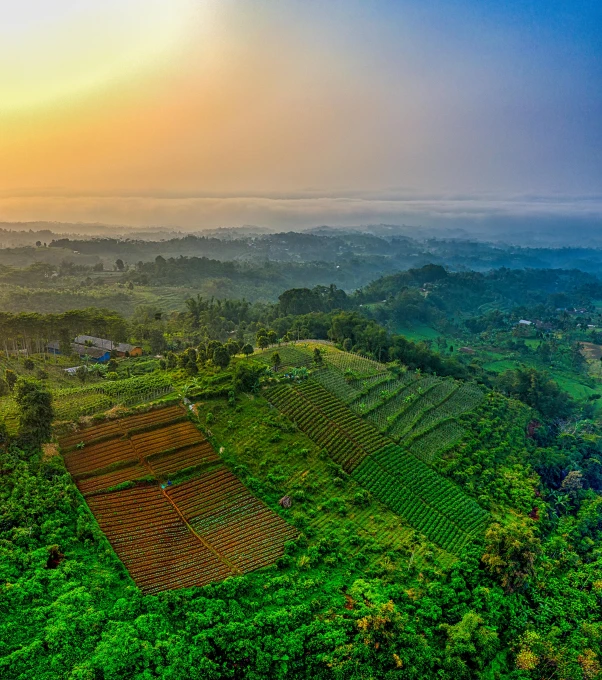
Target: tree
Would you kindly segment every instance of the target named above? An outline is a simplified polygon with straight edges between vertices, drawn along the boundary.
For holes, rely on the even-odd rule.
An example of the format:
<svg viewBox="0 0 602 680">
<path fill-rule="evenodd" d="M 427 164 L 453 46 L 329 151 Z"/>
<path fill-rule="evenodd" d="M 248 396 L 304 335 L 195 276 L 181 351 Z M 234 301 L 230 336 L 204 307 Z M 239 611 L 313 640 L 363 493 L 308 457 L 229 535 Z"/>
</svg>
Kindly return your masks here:
<svg viewBox="0 0 602 680">
<path fill-rule="evenodd" d="M 150 346 L 151 352 L 154 354 L 160 354 L 165 350 L 166 346 L 165 336 L 161 330 L 157 328 L 154 328 L 149 331 L 149 336 L 148 338 Z"/>
<path fill-rule="evenodd" d="M 118 271 L 122 271 L 125 269 L 125 265 L 123 260 L 120 258 L 118 258 L 115 263 L 115 266 Z"/>
<path fill-rule="evenodd" d="M 4 448 L 8 443 L 9 441 L 9 437 L 8 430 L 4 422 L 0 421 L 0 448 Z"/>
<path fill-rule="evenodd" d="M 31 445 L 38 446 L 43 442 L 49 440 L 51 436 L 51 425 L 54 415 L 51 392 L 38 381 L 21 378 L 17 382 L 15 388 L 15 396 L 19 411 L 19 438 L 23 443 Z"/>
<path fill-rule="evenodd" d="M 264 349 L 268 347 L 270 343 L 268 337 L 264 335 L 257 337 L 257 342 L 258 346 L 262 349 Z"/>
<path fill-rule="evenodd" d="M 323 359 L 322 354 L 319 348 L 317 346 L 314 350 L 313 355 L 313 360 L 316 365 L 317 366 L 321 366 L 323 363 Z"/>
<path fill-rule="evenodd" d="M 240 351 L 247 357 L 247 358 L 254 353 L 254 349 L 252 345 L 250 343 L 244 344 Z"/>
<path fill-rule="evenodd" d="M 11 391 L 13 390 L 18 379 L 17 375 L 14 371 L 10 369 L 6 369 L 5 374 L 5 380 L 8 386 Z"/>
<path fill-rule="evenodd" d="M 481 559 L 490 573 L 498 578 L 502 586 L 509 592 L 521 587 L 530 577 L 533 573 L 535 562 L 541 551 L 541 543 L 535 532 L 535 528 L 530 520 L 522 519 L 503 524 L 495 523 L 490 526 L 485 535 L 485 552 Z"/>
<path fill-rule="evenodd" d="M 267 337 L 270 343 L 270 344 L 274 344 L 277 342 L 278 336 L 276 332 L 272 330 L 271 330 L 267 333 Z"/>
<path fill-rule="evenodd" d="M 70 331 L 68 327 L 64 327 L 59 330 L 59 352 L 64 356 L 70 356 L 72 353 L 72 346 L 71 348 L 72 336 Z"/>
<path fill-rule="evenodd" d="M 115 358 L 111 358 L 107 364 L 107 367 L 108 371 L 113 372 L 117 371 L 118 367 L 118 363 Z"/>
<path fill-rule="evenodd" d="M 244 363 L 241 362 L 236 364 L 234 375 L 234 385 L 237 390 L 243 392 L 255 392 L 259 389 L 261 376 L 266 372 L 267 367 L 256 362 Z"/>
<path fill-rule="evenodd" d="M 241 347 L 240 343 L 233 339 L 229 339 L 225 345 L 226 348 L 231 356 L 235 356 L 237 354 L 241 351 Z"/>
<path fill-rule="evenodd" d="M 271 363 L 275 371 L 276 369 L 276 372 L 281 364 L 281 360 L 280 356 L 278 352 L 276 352 L 272 355 L 271 359 Z"/>
<path fill-rule="evenodd" d="M 79 379 L 82 384 L 83 385 L 86 381 L 88 377 L 88 371 L 86 367 L 84 366 L 78 366 L 75 372 L 76 377 Z"/>
<path fill-rule="evenodd" d="M 568 473 L 561 485 L 561 490 L 567 493 L 571 498 L 575 498 L 583 487 L 583 475 L 580 471 L 574 470 Z"/>
<path fill-rule="evenodd" d="M 224 346 L 220 346 L 214 350 L 212 359 L 214 364 L 219 367 L 223 369 L 229 365 L 230 361 L 230 355 L 228 351 Z"/>
</svg>

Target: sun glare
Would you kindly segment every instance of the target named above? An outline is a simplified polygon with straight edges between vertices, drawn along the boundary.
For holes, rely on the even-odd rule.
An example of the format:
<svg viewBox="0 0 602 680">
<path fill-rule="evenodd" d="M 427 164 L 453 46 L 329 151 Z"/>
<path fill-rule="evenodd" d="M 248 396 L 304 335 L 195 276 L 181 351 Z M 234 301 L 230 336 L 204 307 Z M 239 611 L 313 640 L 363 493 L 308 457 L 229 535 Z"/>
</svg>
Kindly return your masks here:
<svg viewBox="0 0 602 680">
<path fill-rule="evenodd" d="M 190 0 L 89 0 L 78 1 L 72 0 L 21 0 L 0 5 L 0 110 L 7 113 L 59 105 L 138 76 L 143 78 L 149 73 L 169 67 L 192 36 L 192 27 L 201 24 L 199 14 L 207 4 Z"/>
</svg>

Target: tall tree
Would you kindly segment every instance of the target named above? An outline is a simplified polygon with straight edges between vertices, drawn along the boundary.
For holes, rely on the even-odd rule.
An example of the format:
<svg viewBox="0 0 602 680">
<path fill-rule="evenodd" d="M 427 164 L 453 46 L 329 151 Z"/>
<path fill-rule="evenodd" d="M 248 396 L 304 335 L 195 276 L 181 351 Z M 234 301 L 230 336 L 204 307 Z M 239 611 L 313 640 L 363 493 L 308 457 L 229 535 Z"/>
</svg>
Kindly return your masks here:
<svg viewBox="0 0 602 680">
<path fill-rule="evenodd" d="M 20 378 L 17 382 L 15 389 L 15 396 L 19 409 L 19 439 L 24 443 L 29 445 L 38 446 L 43 442 L 49 440 L 51 436 L 51 425 L 54 415 L 52 403 L 52 396 L 49 390 L 45 388 L 41 382 L 34 380 Z"/>
</svg>

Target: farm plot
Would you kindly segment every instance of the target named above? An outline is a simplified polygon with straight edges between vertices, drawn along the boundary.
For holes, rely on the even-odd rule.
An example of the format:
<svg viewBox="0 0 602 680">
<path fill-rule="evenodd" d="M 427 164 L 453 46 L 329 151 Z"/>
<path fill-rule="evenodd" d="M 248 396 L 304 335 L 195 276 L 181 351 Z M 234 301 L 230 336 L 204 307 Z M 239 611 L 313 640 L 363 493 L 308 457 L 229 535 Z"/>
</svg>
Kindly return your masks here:
<svg viewBox="0 0 602 680">
<path fill-rule="evenodd" d="M 372 427 L 356 415 L 346 406 L 319 385 L 312 381 L 308 381 L 295 388 L 302 394 L 309 399 L 322 413 L 345 431 L 352 439 L 369 452 L 375 450 L 386 443 L 385 439 Z"/>
<path fill-rule="evenodd" d="M 326 367 L 312 372 L 312 378 L 314 379 L 328 391 L 343 402 L 348 403 L 356 399 L 361 395 L 361 391 L 354 385 L 349 382 L 342 373 L 331 368 Z M 357 384 L 358 380 L 353 382 Z"/>
<path fill-rule="evenodd" d="M 351 471 L 361 459 L 385 445 L 387 441 L 378 432 L 363 421 L 323 388 L 315 383 L 306 383 L 303 387 L 297 389 L 287 385 L 281 385 L 269 391 L 268 398 L 276 407 L 284 413 L 315 442 L 326 449 L 331 457 L 347 471 Z"/>
<path fill-rule="evenodd" d="M 427 463 L 431 463 L 440 455 L 460 441 L 466 431 L 452 419 L 447 421 L 441 421 L 429 430 L 424 431 L 406 444 L 410 452 L 422 460 Z"/>
<path fill-rule="evenodd" d="M 80 475 L 91 473 L 95 471 L 103 471 L 119 463 L 126 464 L 138 461 L 138 457 L 129 440 L 124 437 L 120 437 L 85 446 L 80 450 L 76 449 L 64 455 L 65 464 L 69 472 L 76 478 Z"/>
<path fill-rule="evenodd" d="M 146 593 L 152 593 L 167 589 L 206 585 L 210 582 L 223 579 L 232 573 L 228 565 L 210 548 L 204 544 L 191 532 L 167 498 L 161 492 L 158 486 L 154 485 L 88 497 L 88 503 L 109 541 L 139 587 Z"/>
<path fill-rule="evenodd" d="M 280 357 L 282 367 L 292 367 L 296 368 L 303 367 L 309 367 L 312 363 L 312 357 L 310 353 L 293 345 L 283 345 L 285 346 L 276 347 L 266 350 L 254 355 L 254 359 L 271 365 L 272 361 L 272 357 L 276 352 Z"/>
<path fill-rule="evenodd" d="M 169 496 L 196 532 L 239 570 L 245 572 L 271 564 L 284 553 L 284 543 L 299 533 L 249 492 L 245 486 L 223 465 L 191 481 L 180 484 L 168 490 Z"/>
<path fill-rule="evenodd" d="M 365 397 L 351 404 L 351 408 L 357 413 L 365 417 L 374 424 L 382 431 L 386 431 L 396 416 L 402 412 L 410 403 L 424 392 L 437 383 L 437 379 L 429 376 L 424 378 L 415 378 L 405 382 L 386 383 L 390 389 L 384 389 L 379 385 L 371 390 Z"/>
<path fill-rule="evenodd" d="M 398 441 L 410 431 L 429 411 L 449 397 L 454 391 L 458 389 L 458 383 L 450 380 L 446 380 L 435 383 L 426 389 L 407 405 L 395 416 L 393 421 L 388 430 L 389 434 L 393 440 Z"/>
<path fill-rule="evenodd" d="M 155 409 L 142 413 L 133 415 L 117 420 L 107 421 L 97 425 L 84 428 L 61 438 L 61 448 L 65 451 L 81 442 L 87 444 L 99 440 L 103 440 L 118 436 L 125 435 L 132 431 L 161 424 L 167 424 L 185 418 L 185 411 L 178 405 Z"/>
<path fill-rule="evenodd" d="M 456 554 L 477 534 L 483 531 L 489 516 L 476 502 L 468 497 L 454 484 L 438 475 L 424 463 L 408 452 L 395 445 L 388 445 L 373 455 L 364 459 L 352 475 L 360 484 L 373 493 L 375 497 L 399 514 L 412 526 L 448 552 Z"/>
<path fill-rule="evenodd" d="M 357 377 L 369 377 L 374 376 L 388 372 L 386 365 L 359 355 L 328 348 L 324 355 L 324 361 L 329 365 L 344 373 L 349 371 Z"/>
<path fill-rule="evenodd" d="M 469 384 L 463 384 L 447 398 L 446 398 L 425 413 L 409 432 L 409 436 L 421 434 L 429 430 L 438 423 L 450 418 L 460 415 L 473 409 L 478 405 L 483 398 L 483 393 L 477 386 Z"/>
<path fill-rule="evenodd" d="M 190 421 L 186 421 L 163 428 L 156 429 L 138 434 L 133 434 L 130 439 L 134 448 L 140 457 L 147 457 L 166 450 L 179 448 L 192 445 L 203 441 L 204 437 L 196 427 Z"/>
<path fill-rule="evenodd" d="M 114 421 L 68 436 L 60 444 L 71 449 L 63 455 L 66 465 L 104 532 L 133 578 L 144 592 L 200 585 L 271 564 L 284 553 L 284 543 L 299 534 L 296 530 L 251 494 L 225 466 L 211 445 L 190 421 L 183 419 L 185 411 L 174 407 Z M 160 482 L 182 471 L 198 477 L 172 486 Z"/>
<path fill-rule="evenodd" d="M 143 478 L 148 474 L 148 469 L 137 462 L 131 464 L 113 471 L 102 474 L 97 474 L 87 477 L 77 478 L 76 482 L 80 491 L 84 496 L 111 488 L 123 483 Z"/>
<path fill-rule="evenodd" d="M 59 389 L 53 393 L 55 406 L 55 417 L 59 420 L 70 420 L 86 414 L 91 414 L 102 411 L 117 405 L 132 405 L 154 399 L 173 391 L 167 376 L 151 374 L 151 375 L 136 377 L 84 387 Z"/>
<path fill-rule="evenodd" d="M 121 429 L 126 432 L 130 432 L 150 426 L 169 423 L 173 422 L 177 420 L 181 420 L 186 417 L 185 412 L 180 405 L 174 405 L 168 407 L 157 409 L 143 413 L 130 416 L 119 421 Z"/>
<path fill-rule="evenodd" d="M 189 446 L 185 446 L 176 450 L 161 452 L 147 457 L 147 461 L 154 474 L 163 477 L 168 477 L 178 472 L 178 471 L 220 461 L 219 457 L 209 442 L 205 441 Z"/>
</svg>

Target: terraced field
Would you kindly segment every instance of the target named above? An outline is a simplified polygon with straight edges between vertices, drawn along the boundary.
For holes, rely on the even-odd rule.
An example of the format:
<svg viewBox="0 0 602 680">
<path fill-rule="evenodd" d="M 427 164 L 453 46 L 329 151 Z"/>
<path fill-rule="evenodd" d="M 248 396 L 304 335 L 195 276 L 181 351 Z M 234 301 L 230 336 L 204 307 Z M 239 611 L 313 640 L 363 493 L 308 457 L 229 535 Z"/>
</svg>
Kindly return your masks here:
<svg viewBox="0 0 602 680">
<path fill-rule="evenodd" d="M 150 593 L 171 588 L 201 586 L 232 574 L 245 572 L 271 564 L 283 554 L 284 544 L 298 535 L 298 531 L 253 495 L 224 465 L 212 446 L 188 419 L 184 410 L 178 406 L 153 411 L 88 428 L 64 437 L 60 442 L 66 466 L 117 554 L 142 590 Z"/>
<path fill-rule="evenodd" d="M 298 386 L 281 385 L 269 391 L 268 398 L 318 444 L 362 486 L 428 538 L 448 552 L 456 554 L 477 534 L 483 530 L 488 520 L 488 513 L 452 483 L 438 474 L 424 462 L 431 441 L 427 439 L 421 457 L 409 450 L 403 449 L 381 435 L 320 386 L 309 381 Z M 419 447 L 421 439 L 417 436 L 412 445 Z M 453 431 L 446 434 L 448 438 L 459 434 Z M 444 384 L 438 381 L 436 387 Z"/>
<path fill-rule="evenodd" d="M 387 440 L 322 387 L 316 383 L 308 381 L 300 386 L 280 385 L 269 391 L 268 399 L 294 422 L 316 442 L 327 450 L 330 456 L 348 472 L 352 471 L 364 457 L 386 445 Z"/>
<path fill-rule="evenodd" d="M 390 444 L 364 460 L 353 473 L 353 477 L 380 500 L 402 516 L 414 527 L 445 550 L 456 554 L 478 533 L 484 530 L 488 520 L 488 513 L 450 481 L 440 476 L 409 452 L 398 446 Z"/>
<path fill-rule="evenodd" d="M 274 351 L 278 351 L 287 367 L 310 367 L 311 378 L 357 414 L 371 423 L 387 437 L 408 447 L 427 463 L 435 463 L 438 456 L 460 441 L 464 431 L 456 421 L 457 417 L 475 408 L 484 396 L 478 386 L 411 371 L 393 373 L 384 365 L 367 358 L 341 351 L 332 346 L 307 342 L 259 353 L 256 357 L 268 364 Z M 340 453 L 332 456 L 342 464 L 348 464 L 355 456 Z M 317 366 L 313 360 L 313 352 L 317 346 L 323 357 L 322 365 Z"/>
<path fill-rule="evenodd" d="M 244 572 L 272 564 L 282 553 L 283 541 L 290 540 L 297 536 L 297 531 L 250 493 L 242 484 L 225 466 L 221 465 L 196 478 L 169 489 L 166 494 L 174 502 L 194 531 L 212 546 L 231 564 L 237 569 Z"/>
<path fill-rule="evenodd" d="M 442 453 L 459 442 L 465 433 L 455 417 L 474 408 L 483 398 L 483 392 L 475 385 L 407 371 L 396 375 L 382 371 L 363 378 L 341 372 L 332 361 L 325 366 L 313 368 L 309 381 L 279 384 L 268 391 L 268 400 L 287 416 L 362 486 L 428 538 L 446 551 L 456 555 L 475 536 L 482 532 L 488 520 L 488 514 L 458 487 L 438 474 L 430 467 Z"/>
</svg>

